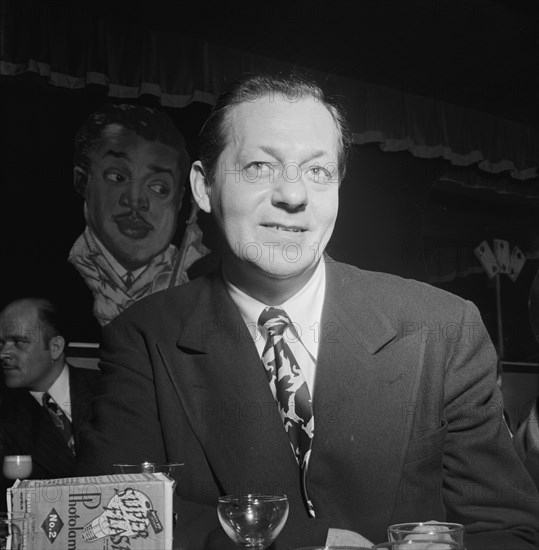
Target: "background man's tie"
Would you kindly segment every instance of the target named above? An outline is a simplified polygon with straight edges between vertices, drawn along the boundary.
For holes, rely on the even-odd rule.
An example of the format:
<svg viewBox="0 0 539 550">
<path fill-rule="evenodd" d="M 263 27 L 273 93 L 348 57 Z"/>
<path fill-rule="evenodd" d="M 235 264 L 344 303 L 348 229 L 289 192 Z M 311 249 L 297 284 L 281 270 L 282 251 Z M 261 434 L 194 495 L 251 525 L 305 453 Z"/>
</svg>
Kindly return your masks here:
<svg viewBox="0 0 539 550">
<path fill-rule="evenodd" d="M 268 336 L 262 355 L 262 359 L 273 395 L 277 403 L 280 414 L 300 470 L 303 494 L 309 513 L 314 517 L 314 510 L 306 492 L 305 477 L 309 460 L 314 432 L 314 422 L 312 402 L 309 390 L 302 372 L 284 335 L 285 328 L 292 323 L 285 311 L 278 308 L 266 307 L 259 317 L 259 325 L 267 330 Z"/>
<path fill-rule="evenodd" d="M 73 454 L 75 453 L 74 437 L 72 431 L 71 422 L 63 411 L 54 400 L 49 393 L 45 392 L 43 396 L 43 405 L 47 410 L 55 425 L 60 431 Z"/>
</svg>

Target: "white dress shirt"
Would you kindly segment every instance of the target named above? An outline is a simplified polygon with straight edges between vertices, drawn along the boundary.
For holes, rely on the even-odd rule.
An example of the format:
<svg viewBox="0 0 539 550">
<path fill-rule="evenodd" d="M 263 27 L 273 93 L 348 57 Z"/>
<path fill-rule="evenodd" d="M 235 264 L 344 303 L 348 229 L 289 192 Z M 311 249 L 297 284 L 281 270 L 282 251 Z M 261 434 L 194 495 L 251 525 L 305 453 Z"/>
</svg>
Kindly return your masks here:
<svg viewBox="0 0 539 550">
<path fill-rule="evenodd" d="M 325 262 L 321 260 L 307 283 L 300 291 L 280 305 L 275 307 L 280 307 L 287 313 L 295 328 L 300 338 L 300 342 L 289 327 L 285 332 L 285 337 L 300 366 L 310 392 L 313 397 L 316 369 L 316 364 L 321 331 L 321 317 L 325 293 L 326 279 Z M 246 294 L 225 278 L 225 284 L 233 300 L 238 307 L 261 357 L 267 337 L 266 331 L 258 329 L 258 319 L 261 313 L 267 305 Z"/>
<path fill-rule="evenodd" d="M 64 412 L 70 421 L 72 420 L 69 374 L 69 370 L 67 364 L 65 364 L 60 374 L 51 386 L 47 391 L 55 402 Z M 43 396 L 45 392 L 30 391 L 31 395 L 37 400 L 40 405 L 43 405 Z"/>
</svg>

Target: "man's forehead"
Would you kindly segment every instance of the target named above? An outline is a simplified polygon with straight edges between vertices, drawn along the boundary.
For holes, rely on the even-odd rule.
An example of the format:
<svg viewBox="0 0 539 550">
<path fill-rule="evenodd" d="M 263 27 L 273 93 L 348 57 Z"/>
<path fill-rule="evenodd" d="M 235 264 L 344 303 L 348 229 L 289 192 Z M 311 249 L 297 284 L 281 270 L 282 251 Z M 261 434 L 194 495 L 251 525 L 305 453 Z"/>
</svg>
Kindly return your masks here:
<svg viewBox="0 0 539 550">
<path fill-rule="evenodd" d="M 14 334 L 15 332 L 22 334 L 27 331 L 32 330 L 34 331 L 42 326 L 39 320 L 36 307 L 28 304 L 18 305 L 8 306 L 0 315 L 0 330 L 4 333 Z"/>
<path fill-rule="evenodd" d="M 312 96 L 306 95 L 298 98 L 290 99 L 285 97 L 268 95 L 262 95 L 251 100 L 245 100 L 235 105 L 230 109 L 229 113 L 244 116 L 249 120 L 253 115 L 258 115 L 264 113 L 271 117 L 281 115 L 285 117 L 291 113 L 294 116 L 302 116 L 307 120 L 313 116 L 324 117 L 330 123 L 334 122 L 330 112 L 326 106 L 320 101 Z"/>
<path fill-rule="evenodd" d="M 101 134 L 103 138 L 114 140 L 119 138 L 122 134 L 126 134 L 130 131 L 126 127 L 121 124 L 117 123 L 110 123 L 105 126 L 102 130 Z"/>
<path fill-rule="evenodd" d="M 181 159 L 181 152 L 170 145 L 158 140 L 151 140 L 147 139 L 142 135 L 119 124 L 111 124 L 102 129 L 101 138 L 92 154 L 95 160 L 97 160 L 111 151 L 118 153 L 122 153 L 127 160 L 132 161 L 153 159 L 160 164 L 165 164 L 175 168 Z"/>
<path fill-rule="evenodd" d="M 97 151 L 114 146 L 116 148 L 120 150 L 126 148 L 130 148 L 144 144 L 152 143 L 137 132 L 117 123 L 112 123 L 105 126 L 101 131 L 100 140 L 97 146 Z"/>
<path fill-rule="evenodd" d="M 323 103 L 310 96 L 293 101 L 265 96 L 252 101 L 245 101 L 234 106 L 228 114 L 228 145 L 243 147 L 247 142 L 256 148 L 264 145 L 267 140 L 277 143 L 281 140 L 286 148 L 286 140 L 290 139 L 298 148 L 303 145 L 308 149 L 324 150 L 328 154 L 332 155 L 338 153 L 338 131 L 337 126 L 330 112 Z"/>
</svg>

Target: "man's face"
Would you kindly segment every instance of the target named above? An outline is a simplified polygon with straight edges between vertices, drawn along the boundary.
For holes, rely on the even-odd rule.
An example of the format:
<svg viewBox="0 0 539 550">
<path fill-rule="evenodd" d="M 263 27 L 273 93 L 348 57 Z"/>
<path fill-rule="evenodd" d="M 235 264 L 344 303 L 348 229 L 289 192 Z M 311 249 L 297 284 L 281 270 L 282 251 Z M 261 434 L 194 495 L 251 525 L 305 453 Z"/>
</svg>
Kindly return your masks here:
<svg viewBox="0 0 539 550">
<path fill-rule="evenodd" d="M 136 269 L 146 264 L 168 246 L 175 232 L 177 213 L 181 205 L 180 180 L 181 175 L 178 165 L 178 152 L 172 148 L 159 142 L 148 141 L 134 132 L 116 124 L 111 124 L 105 128 L 100 146 L 91 156 L 91 167 L 85 194 L 85 213 L 87 223 L 103 244 L 126 269 Z"/>
<path fill-rule="evenodd" d="M 36 391 L 46 391 L 58 375 L 57 369 L 54 364 L 51 349 L 47 349 L 43 327 L 39 320 L 36 308 L 31 305 L 12 305 L 5 309 L 0 316 L 0 361 L 6 386 L 10 388 L 24 388 Z"/>
<path fill-rule="evenodd" d="M 225 260 L 229 276 L 259 274 L 267 281 L 278 279 L 308 280 L 331 236 L 337 216 L 339 179 L 337 173 L 338 150 L 336 125 L 327 109 L 309 96 L 294 103 L 278 97 L 263 97 L 255 102 L 244 102 L 233 108 L 228 118 L 229 132 L 228 142 L 219 159 L 215 180 L 207 185 L 208 205 L 201 204 L 202 208 L 213 213 L 229 250 Z"/>
</svg>

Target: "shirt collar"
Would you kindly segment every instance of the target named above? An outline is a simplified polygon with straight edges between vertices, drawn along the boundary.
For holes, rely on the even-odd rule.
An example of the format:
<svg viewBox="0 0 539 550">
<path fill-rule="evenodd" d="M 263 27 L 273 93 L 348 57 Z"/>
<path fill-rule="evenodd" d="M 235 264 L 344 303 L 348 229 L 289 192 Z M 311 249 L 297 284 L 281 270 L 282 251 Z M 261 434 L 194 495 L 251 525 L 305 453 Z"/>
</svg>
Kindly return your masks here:
<svg viewBox="0 0 539 550">
<path fill-rule="evenodd" d="M 71 411 L 70 385 L 69 380 L 69 370 L 67 364 L 65 364 L 60 374 L 49 388 L 47 391 L 68 417 L 70 421 L 72 420 Z M 30 393 L 38 402 L 41 406 L 43 403 L 43 396 L 45 392 L 40 392 L 30 391 Z"/>
<path fill-rule="evenodd" d="M 326 285 L 326 274 L 325 263 L 323 258 L 318 264 L 312 276 L 302 289 L 278 307 L 284 309 L 295 326 L 303 343 L 314 357 L 317 357 L 320 329 L 320 324 Z M 225 278 L 225 284 L 232 299 L 238 307 L 260 354 L 263 348 L 265 339 L 258 327 L 258 319 L 260 314 L 267 305 L 248 295 Z"/>
</svg>

